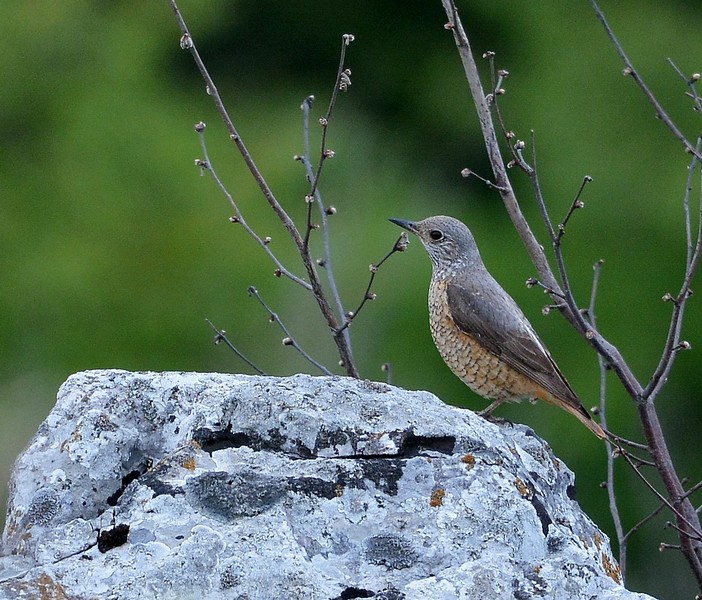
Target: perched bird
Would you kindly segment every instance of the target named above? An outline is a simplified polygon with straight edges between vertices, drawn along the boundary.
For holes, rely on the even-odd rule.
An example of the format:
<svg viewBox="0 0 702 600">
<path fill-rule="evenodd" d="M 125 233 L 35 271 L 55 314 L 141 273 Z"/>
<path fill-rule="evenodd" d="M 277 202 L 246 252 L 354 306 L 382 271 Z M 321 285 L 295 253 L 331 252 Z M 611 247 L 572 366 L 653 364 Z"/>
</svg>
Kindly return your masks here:
<svg viewBox="0 0 702 600">
<path fill-rule="evenodd" d="M 559 407 L 575 416 L 598 437 L 604 439 L 606 433 L 592 418 L 579 400 L 524 314 L 513 299 L 490 274 L 483 263 L 472 233 L 462 222 L 448 216 L 433 216 L 417 222 L 394 219 L 390 221 L 417 235 L 428 253 L 433 267 L 428 299 L 431 334 L 444 361 L 455 374 L 476 393 L 495 401 L 481 414 L 488 414 L 502 402 L 526 399 L 540 399 Z"/>
</svg>

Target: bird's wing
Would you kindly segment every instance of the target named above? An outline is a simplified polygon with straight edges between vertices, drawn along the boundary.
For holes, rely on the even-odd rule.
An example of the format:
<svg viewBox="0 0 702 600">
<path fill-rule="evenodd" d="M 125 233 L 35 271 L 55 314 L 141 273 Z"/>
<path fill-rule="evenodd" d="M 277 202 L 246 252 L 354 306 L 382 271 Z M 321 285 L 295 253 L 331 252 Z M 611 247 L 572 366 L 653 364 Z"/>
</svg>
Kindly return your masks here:
<svg viewBox="0 0 702 600">
<path fill-rule="evenodd" d="M 449 283 L 446 289 L 448 305 L 453 320 L 462 331 L 473 337 L 515 370 L 531 379 L 553 395 L 579 408 L 580 402 L 524 315 L 512 298 L 494 281 L 494 286 L 483 286 L 479 289 L 470 285 L 460 285 Z"/>
</svg>

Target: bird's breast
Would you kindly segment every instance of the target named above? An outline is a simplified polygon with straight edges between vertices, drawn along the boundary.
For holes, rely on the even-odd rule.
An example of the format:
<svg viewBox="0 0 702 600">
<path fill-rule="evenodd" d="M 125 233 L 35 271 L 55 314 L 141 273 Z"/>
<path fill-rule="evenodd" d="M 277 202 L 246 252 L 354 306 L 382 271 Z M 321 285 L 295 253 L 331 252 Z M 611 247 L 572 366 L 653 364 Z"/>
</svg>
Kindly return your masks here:
<svg viewBox="0 0 702 600">
<path fill-rule="evenodd" d="M 514 400 L 534 396 L 534 383 L 516 372 L 507 365 L 495 354 L 483 346 L 478 338 L 460 329 L 451 316 L 447 299 L 447 279 L 434 279 L 430 286 L 428 299 L 430 328 L 434 342 L 444 361 L 454 374 L 476 393 L 487 398 Z"/>
</svg>

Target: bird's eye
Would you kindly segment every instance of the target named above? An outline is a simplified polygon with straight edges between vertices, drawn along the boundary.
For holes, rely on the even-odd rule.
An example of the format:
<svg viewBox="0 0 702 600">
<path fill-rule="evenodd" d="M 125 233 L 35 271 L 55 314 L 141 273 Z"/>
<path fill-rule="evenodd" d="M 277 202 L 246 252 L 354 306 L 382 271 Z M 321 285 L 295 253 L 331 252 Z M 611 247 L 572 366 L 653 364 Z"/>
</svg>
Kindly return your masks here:
<svg viewBox="0 0 702 600">
<path fill-rule="evenodd" d="M 431 230 L 429 234 L 430 238 L 435 241 L 438 241 L 444 238 L 443 233 L 439 230 Z"/>
</svg>

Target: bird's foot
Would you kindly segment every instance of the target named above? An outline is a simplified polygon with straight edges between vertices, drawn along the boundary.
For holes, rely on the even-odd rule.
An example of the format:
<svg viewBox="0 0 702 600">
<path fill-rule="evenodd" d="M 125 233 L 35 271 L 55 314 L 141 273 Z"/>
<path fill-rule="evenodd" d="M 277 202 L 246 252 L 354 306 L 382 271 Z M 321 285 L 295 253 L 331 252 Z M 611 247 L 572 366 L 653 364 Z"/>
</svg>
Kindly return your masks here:
<svg viewBox="0 0 702 600">
<path fill-rule="evenodd" d="M 492 413 L 499 405 L 503 403 L 503 400 L 494 400 L 489 406 L 482 410 L 477 412 L 476 414 L 486 420 L 492 423 L 499 425 L 510 423 L 510 422 L 503 418 L 495 416 Z"/>
<path fill-rule="evenodd" d="M 484 419 L 489 422 L 494 424 L 499 425 L 511 424 L 511 422 L 504 418 L 496 416 L 485 410 L 484 410 L 476 413 L 476 414 Z"/>
<path fill-rule="evenodd" d="M 485 418 L 487 420 L 495 419 L 493 418 L 491 413 L 504 401 L 502 400 L 494 400 L 489 406 L 482 410 L 477 412 L 476 414 L 481 417 Z"/>
</svg>

